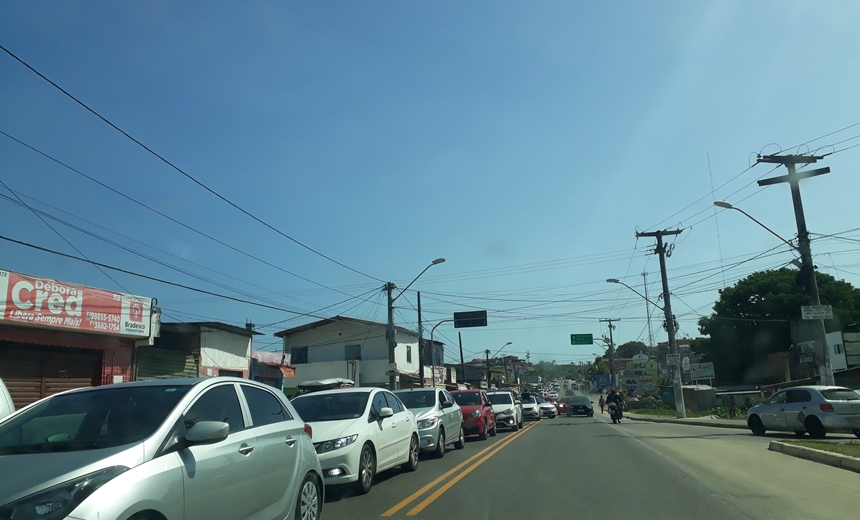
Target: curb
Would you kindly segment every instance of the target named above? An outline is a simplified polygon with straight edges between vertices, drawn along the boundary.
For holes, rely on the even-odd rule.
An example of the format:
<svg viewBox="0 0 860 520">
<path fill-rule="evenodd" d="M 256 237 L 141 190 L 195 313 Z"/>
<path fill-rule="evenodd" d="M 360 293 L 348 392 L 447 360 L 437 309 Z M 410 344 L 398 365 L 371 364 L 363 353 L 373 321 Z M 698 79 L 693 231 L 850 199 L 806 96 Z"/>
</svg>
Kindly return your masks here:
<svg viewBox="0 0 860 520">
<path fill-rule="evenodd" d="M 860 458 L 857 458 L 801 446 L 793 445 L 784 442 L 776 441 L 771 441 L 769 445 L 769 451 L 773 451 L 799 458 L 855 472 L 860 473 Z"/>
<path fill-rule="evenodd" d="M 734 429 L 740 429 L 747 430 L 748 428 L 746 424 L 707 423 L 702 421 L 693 421 L 682 419 L 659 418 L 643 417 L 637 417 L 633 414 L 627 412 L 624 417 L 632 420 L 650 422 L 670 424 L 677 424 L 725 428 Z"/>
</svg>

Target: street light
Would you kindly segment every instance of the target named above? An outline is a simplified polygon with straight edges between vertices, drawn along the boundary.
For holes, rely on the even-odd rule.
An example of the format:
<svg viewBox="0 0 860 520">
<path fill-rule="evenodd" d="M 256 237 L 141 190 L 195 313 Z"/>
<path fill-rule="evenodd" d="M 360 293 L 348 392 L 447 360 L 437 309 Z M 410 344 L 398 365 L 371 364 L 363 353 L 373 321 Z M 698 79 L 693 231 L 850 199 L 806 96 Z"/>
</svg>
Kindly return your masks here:
<svg viewBox="0 0 860 520">
<path fill-rule="evenodd" d="M 773 235 L 775 236 L 794 250 L 799 252 L 800 249 L 785 239 L 743 210 L 734 206 L 730 203 L 721 199 L 720 201 L 714 201 L 713 204 L 719 208 L 735 210 L 743 214 Z"/>
<path fill-rule="evenodd" d="M 610 278 L 605 281 L 610 283 L 623 285 L 662 311 L 664 308 L 660 306 L 651 300 L 646 296 L 640 293 L 632 287 L 621 281 L 614 278 Z"/>
<path fill-rule="evenodd" d="M 388 344 L 389 356 L 389 364 L 391 369 L 396 363 L 395 348 L 396 348 L 394 324 L 393 316 L 394 310 L 393 304 L 407 289 L 431 267 L 442 263 L 447 260 L 441 257 L 434 260 L 426 267 L 396 296 L 392 298 L 392 294 L 395 287 L 392 282 L 388 282 L 385 287 L 388 295 L 388 317 L 386 331 L 386 336 Z M 423 331 L 422 324 L 422 320 L 419 312 L 418 330 L 419 340 L 418 347 L 419 365 L 421 373 L 419 375 L 423 383 L 423 375 L 422 342 Z M 396 371 L 391 370 L 389 377 L 389 390 L 395 390 L 397 383 L 397 376 Z"/>
<path fill-rule="evenodd" d="M 490 362 L 489 350 L 485 350 L 486 355 L 487 357 L 486 361 L 487 369 L 487 384 L 488 390 L 490 386 L 491 376 Z M 509 345 L 514 344 L 509 341 L 502 346 L 492 357 L 492 359 L 495 359 L 502 349 Z M 507 378 L 507 372 L 505 368 L 505 375 Z"/>
</svg>

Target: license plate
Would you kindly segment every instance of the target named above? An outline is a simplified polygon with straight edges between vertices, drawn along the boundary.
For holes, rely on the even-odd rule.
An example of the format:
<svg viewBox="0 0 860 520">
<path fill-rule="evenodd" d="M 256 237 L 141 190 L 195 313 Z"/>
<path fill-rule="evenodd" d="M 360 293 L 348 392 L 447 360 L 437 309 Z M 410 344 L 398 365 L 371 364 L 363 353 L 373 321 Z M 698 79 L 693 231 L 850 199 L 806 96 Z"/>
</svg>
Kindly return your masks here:
<svg viewBox="0 0 860 520">
<path fill-rule="evenodd" d="M 852 423 L 860 423 L 860 417 L 855 417 L 853 418 L 849 418 L 845 421 L 847 422 Z"/>
</svg>

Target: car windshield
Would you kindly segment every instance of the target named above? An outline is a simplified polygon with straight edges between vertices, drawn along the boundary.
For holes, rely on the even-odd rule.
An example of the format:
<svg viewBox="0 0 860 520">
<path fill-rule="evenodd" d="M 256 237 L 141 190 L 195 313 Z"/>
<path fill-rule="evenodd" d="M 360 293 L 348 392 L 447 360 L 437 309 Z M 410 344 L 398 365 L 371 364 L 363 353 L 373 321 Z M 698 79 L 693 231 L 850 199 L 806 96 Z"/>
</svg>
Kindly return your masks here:
<svg viewBox="0 0 860 520">
<path fill-rule="evenodd" d="M 367 407 L 369 392 L 338 392 L 329 394 L 313 393 L 295 398 L 291 403 L 301 418 L 306 422 L 335 421 L 359 418 L 363 415 Z"/>
<path fill-rule="evenodd" d="M 142 441 L 154 433 L 191 387 L 187 385 L 177 386 L 118 386 L 109 388 L 58 395 L 45 400 L 0 424 L 0 454 L 35 453 L 65 451 L 79 451 L 113 447 Z"/>
<path fill-rule="evenodd" d="M 480 394 L 473 392 L 468 392 L 466 393 L 457 393 L 453 394 L 454 399 L 458 404 L 462 406 L 467 405 L 480 405 L 481 403 Z"/>
<path fill-rule="evenodd" d="M 511 394 L 505 393 L 498 394 L 488 394 L 489 399 L 491 404 L 498 405 L 503 405 L 512 404 L 513 400 Z"/>
<path fill-rule="evenodd" d="M 522 401 L 522 404 L 537 404 L 535 398 L 530 396 L 531 397 L 523 397 L 521 401 Z"/>
<path fill-rule="evenodd" d="M 547 404 L 547 402 L 545 399 L 538 397 L 537 396 L 536 400 L 538 404 Z"/>
<path fill-rule="evenodd" d="M 590 402 L 589 398 L 585 396 L 578 396 L 574 397 L 571 397 L 569 401 L 570 404 L 589 404 Z"/>
<path fill-rule="evenodd" d="M 414 391 L 394 392 L 397 396 L 408 409 L 413 409 L 434 407 L 436 402 L 435 390 L 430 390 L 428 391 Z"/>
<path fill-rule="evenodd" d="M 860 396 L 854 391 L 846 388 L 844 389 L 839 389 L 823 390 L 820 392 L 824 398 L 830 401 L 849 401 L 860 400 Z"/>
</svg>

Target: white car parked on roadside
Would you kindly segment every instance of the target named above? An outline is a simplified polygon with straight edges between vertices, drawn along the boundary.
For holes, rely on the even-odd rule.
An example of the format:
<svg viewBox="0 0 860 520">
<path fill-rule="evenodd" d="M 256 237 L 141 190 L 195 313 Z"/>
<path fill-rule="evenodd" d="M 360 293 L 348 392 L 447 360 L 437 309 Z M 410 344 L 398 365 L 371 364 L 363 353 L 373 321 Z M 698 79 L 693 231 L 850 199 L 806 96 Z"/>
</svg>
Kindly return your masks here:
<svg viewBox="0 0 860 520">
<path fill-rule="evenodd" d="M 860 394 L 848 388 L 829 386 L 800 386 L 780 390 L 764 402 L 749 409 L 746 422 L 754 435 L 762 436 L 767 430 L 784 431 L 793 431 L 796 435 L 801 437 L 807 433 L 814 438 L 823 438 L 828 433 L 851 433 L 860 438 Z"/>
<path fill-rule="evenodd" d="M 313 427 L 314 446 L 319 457 L 326 485 L 354 483 L 357 492 L 361 494 L 369 492 L 376 474 L 399 465 L 406 471 L 415 471 L 418 465 L 419 438 L 416 418 L 392 392 L 378 388 L 343 388 L 309 393 L 295 398 L 290 402 L 303 420 Z"/>
</svg>

